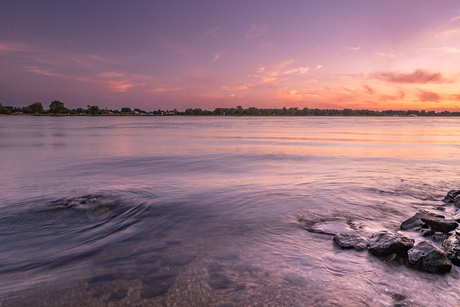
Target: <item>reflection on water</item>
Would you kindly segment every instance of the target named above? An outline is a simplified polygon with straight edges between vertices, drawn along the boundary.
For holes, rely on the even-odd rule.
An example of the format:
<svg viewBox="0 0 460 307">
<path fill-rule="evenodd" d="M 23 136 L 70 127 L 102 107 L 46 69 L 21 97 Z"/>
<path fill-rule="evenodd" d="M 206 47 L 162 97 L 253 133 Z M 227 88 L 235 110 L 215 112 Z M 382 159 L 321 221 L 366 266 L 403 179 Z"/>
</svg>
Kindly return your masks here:
<svg viewBox="0 0 460 307">
<path fill-rule="evenodd" d="M 452 306 L 460 304 L 460 296 L 455 289 L 460 277 L 457 266 L 447 275 L 435 275 L 414 270 L 399 262 L 375 257 L 368 253 L 338 249 L 326 233 L 355 228 L 365 237 L 382 228 L 395 229 L 418 209 L 434 209 L 448 190 L 460 188 L 457 174 L 460 120 L 453 118 L 295 118 L 95 117 L 2 117 L 0 124 L 0 188 L 0 301 L 3 306 L 45 305 L 50 306 L 345 306 Z M 305 220 L 316 228 L 305 231 Z"/>
</svg>

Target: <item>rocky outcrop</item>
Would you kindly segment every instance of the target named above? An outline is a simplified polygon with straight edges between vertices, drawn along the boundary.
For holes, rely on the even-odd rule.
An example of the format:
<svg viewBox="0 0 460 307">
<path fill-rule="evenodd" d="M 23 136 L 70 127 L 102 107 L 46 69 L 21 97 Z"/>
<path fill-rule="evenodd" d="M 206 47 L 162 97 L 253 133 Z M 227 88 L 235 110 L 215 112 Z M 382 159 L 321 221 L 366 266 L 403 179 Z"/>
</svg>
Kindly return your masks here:
<svg viewBox="0 0 460 307">
<path fill-rule="evenodd" d="M 453 203 L 455 199 L 456 196 L 460 195 L 460 190 L 452 190 L 447 193 L 448 194 L 444 197 L 443 201 L 447 203 Z"/>
<path fill-rule="evenodd" d="M 452 235 L 443 242 L 442 247 L 445 252 L 447 256 L 454 264 L 458 265 L 460 262 L 460 242 L 459 237 L 457 234 L 453 234 L 455 235 Z"/>
<path fill-rule="evenodd" d="M 389 255 L 394 253 L 405 258 L 406 252 L 414 246 L 414 239 L 406 235 L 401 234 L 390 230 L 382 230 L 378 232 L 373 234 L 369 240 L 367 247 L 370 252 L 375 255 L 380 256 L 384 256 Z"/>
<path fill-rule="evenodd" d="M 424 222 L 434 231 L 437 232 L 437 231 L 445 233 L 456 229 L 458 225 L 458 224 L 455 220 L 451 219 L 446 219 L 437 217 L 425 216 L 420 219 Z"/>
<path fill-rule="evenodd" d="M 415 215 L 401 223 L 400 228 L 402 230 L 406 230 L 417 229 L 421 228 L 424 223 L 422 220 L 422 217 L 432 217 L 445 218 L 443 215 L 439 214 L 426 210 L 420 210 L 420 211 L 415 214 Z"/>
<path fill-rule="evenodd" d="M 339 233 L 334 236 L 333 240 L 336 244 L 342 248 L 347 249 L 365 250 L 367 246 L 367 240 L 363 237 L 360 235 L 356 233 Z"/>
<path fill-rule="evenodd" d="M 407 252 L 407 259 L 408 263 L 418 268 L 429 272 L 438 273 L 442 273 L 447 272 L 451 270 L 452 266 L 445 253 L 428 241 L 422 241 L 412 248 Z"/>
</svg>

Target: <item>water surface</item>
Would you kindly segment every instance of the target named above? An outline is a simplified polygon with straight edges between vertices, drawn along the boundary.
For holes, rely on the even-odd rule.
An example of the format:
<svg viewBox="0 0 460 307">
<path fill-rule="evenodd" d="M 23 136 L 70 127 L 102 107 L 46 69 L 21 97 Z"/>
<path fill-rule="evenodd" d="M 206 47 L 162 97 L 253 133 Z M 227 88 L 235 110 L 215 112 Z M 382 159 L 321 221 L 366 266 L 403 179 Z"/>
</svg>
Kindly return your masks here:
<svg viewBox="0 0 460 307">
<path fill-rule="evenodd" d="M 460 119 L 453 118 L 285 117 L 57 117 L 0 116 L 0 299 L 3 306 L 45 305 L 50 306 L 311 306 L 452 306 L 460 304 L 458 267 L 443 276 L 415 270 L 400 262 L 377 258 L 368 253 L 340 249 L 333 245 L 332 236 L 305 231 L 303 221 L 309 221 L 326 231 L 347 231 L 353 228 L 366 236 L 384 228 L 397 229 L 400 223 L 420 209 L 434 210 L 449 189 L 459 189 Z M 454 211 L 447 206 L 445 215 Z"/>
</svg>

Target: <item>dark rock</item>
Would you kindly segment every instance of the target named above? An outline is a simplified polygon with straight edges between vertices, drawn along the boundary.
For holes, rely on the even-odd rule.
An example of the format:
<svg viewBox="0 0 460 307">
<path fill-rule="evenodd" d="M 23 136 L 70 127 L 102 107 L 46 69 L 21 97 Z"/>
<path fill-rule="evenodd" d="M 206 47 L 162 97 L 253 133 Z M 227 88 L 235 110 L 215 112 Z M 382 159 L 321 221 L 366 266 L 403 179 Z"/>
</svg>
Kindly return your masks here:
<svg viewBox="0 0 460 307">
<path fill-rule="evenodd" d="M 432 230 L 441 232 L 446 233 L 457 228 L 458 224 L 455 220 L 451 219 L 445 219 L 437 217 L 432 217 L 426 216 L 421 218 L 423 222 L 425 222 Z"/>
<path fill-rule="evenodd" d="M 169 289 L 168 285 L 164 283 L 151 283 L 143 287 L 141 294 L 141 299 L 146 299 L 151 298 L 165 294 Z"/>
<path fill-rule="evenodd" d="M 334 236 L 333 240 L 336 244 L 342 248 L 353 248 L 357 250 L 362 250 L 366 249 L 367 245 L 367 241 L 365 238 L 360 235 L 356 233 L 338 233 L 338 234 Z"/>
<path fill-rule="evenodd" d="M 428 241 L 422 241 L 414 247 L 408 251 L 407 255 L 408 263 L 416 267 L 429 272 L 437 273 L 441 273 L 450 271 L 452 266 L 445 253 Z"/>
<path fill-rule="evenodd" d="M 443 201 L 447 203 L 451 203 L 454 202 L 455 197 L 460 194 L 460 190 L 451 190 L 451 192 L 450 190 L 444 198 Z"/>
<path fill-rule="evenodd" d="M 422 215 L 427 216 L 442 218 L 445 218 L 445 216 L 441 214 L 424 209 L 420 209 L 419 211 Z"/>
<path fill-rule="evenodd" d="M 454 204 L 456 207 L 460 207 L 460 195 L 457 195 L 454 199 Z"/>
<path fill-rule="evenodd" d="M 402 230 L 406 230 L 418 228 L 422 226 L 423 224 L 421 217 L 424 216 L 420 213 L 418 211 L 415 215 L 401 223 L 400 227 Z"/>
<path fill-rule="evenodd" d="M 429 236 L 433 234 L 433 231 L 429 228 L 423 228 L 420 230 L 420 234 L 423 236 Z"/>
<path fill-rule="evenodd" d="M 448 238 L 449 237 L 445 234 L 441 232 L 435 232 L 432 237 L 433 241 L 440 242 L 442 242 Z"/>
<path fill-rule="evenodd" d="M 452 260 L 453 263 L 457 265 L 460 261 L 460 241 L 458 235 L 454 234 L 455 235 L 452 235 L 443 242 L 442 247 L 446 254 L 448 258 Z"/>
<path fill-rule="evenodd" d="M 424 222 L 422 221 L 422 217 L 433 217 L 444 218 L 444 216 L 427 210 L 421 209 L 415 215 L 408 219 L 403 222 L 400 226 L 401 230 L 417 229 L 423 226 Z"/>
<path fill-rule="evenodd" d="M 382 230 L 378 232 L 373 234 L 369 240 L 367 247 L 372 254 L 379 256 L 385 256 L 390 254 L 395 253 L 400 256 L 404 257 L 409 249 L 411 249 L 414 245 L 414 239 L 406 235 L 400 234 L 390 230 Z"/>
</svg>

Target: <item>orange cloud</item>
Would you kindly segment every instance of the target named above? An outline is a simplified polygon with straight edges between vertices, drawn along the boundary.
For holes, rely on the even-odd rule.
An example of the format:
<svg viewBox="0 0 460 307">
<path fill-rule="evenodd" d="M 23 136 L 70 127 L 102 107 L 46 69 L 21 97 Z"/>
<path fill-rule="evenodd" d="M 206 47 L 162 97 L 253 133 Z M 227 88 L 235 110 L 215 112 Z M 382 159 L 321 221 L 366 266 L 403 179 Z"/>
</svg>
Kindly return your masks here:
<svg viewBox="0 0 460 307">
<path fill-rule="evenodd" d="M 436 103 L 440 102 L 441 98 L 439 94 L 432 92 L 424 91 L 419 89 L 418 91 L 419 91 L 418 97 L 421 102 L 436 102 Z"/>
<path fill-rule="evenodd" d="M 416 69 L 413 73 L 399 73 L 387 72 L 375 74 L 371 77 L 387 82 L 394 83 L 409 83 L 416 84 L 437 83 L 451 83 L 454 81 L 446 79 L 441 73 L 432 73 L 428 71 L 420 69 Z"/>
</svg>

